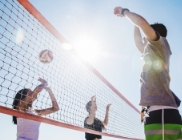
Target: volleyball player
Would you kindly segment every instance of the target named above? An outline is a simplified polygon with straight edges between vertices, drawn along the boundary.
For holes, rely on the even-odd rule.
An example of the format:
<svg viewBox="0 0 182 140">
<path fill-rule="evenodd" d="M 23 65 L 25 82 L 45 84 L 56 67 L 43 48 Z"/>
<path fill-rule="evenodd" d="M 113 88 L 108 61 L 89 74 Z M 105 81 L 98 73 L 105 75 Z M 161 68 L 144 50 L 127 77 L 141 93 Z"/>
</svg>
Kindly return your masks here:
<svg viewBox="0 0 182 140">
<path fill-rule="evenodd" d="M 106 112 L 104 121 L 99 120 L 101 119 L 96 118 L 97 105 L 96 104 L 96 97 L 94 96 L 92 96 L 91 101 L 89 101 L 86 105 L 86 109 L 89 114 L 88 113 L 88 117 L 85 118 L 84 125 L 85 128 L 90 129 L 96 131 L 102 132 L 103 129 L 105 129 L 105 127 L 108 123 L 109 107 L 110 109 L 111 104 L 108 104 L 106 108 Z M 89 133 L 85 133 L 85 136 L 86 140 L 98 140 L 102 139 L 102 136 L 100 135 L 93 134 Z"/>
<path fill-rule="evenodd" d="M 29 114 L 35 114 L 43 116 L 55 112 L 59 110 L 59 107 L 55 97 L 52 91 L 48 86 L 47 81 L 46 81 L 43 79 L 39 78 L 38 80 L 42 83 L 36 87 L 33 91 L 31 89 L 25 88 L 17 92 L 13 102 L 13 109 L 16 109 L 20 111 L 25 112 Z M 38 140 L 40 122 L 35 121 L 17 117 L 15 116 L 13 116 L 13 123 L 16 124 L 17 124 L 17 140 Z M 37 96 L 44 88 L 47 92 L 48 91 L 50 98 L 52 102 L 52 107 L 44 109 L 38 110 L 32 108 L 33 101 L 34 102 L 37 98 Z"/>
<path fill-rule="evenodd" d="M 162 24 L 157 23 L 151 25 L 141 16 L 133 12 L 131 12 L 127 9 L 120 7 L 116 7 L 113 13 L 119 17 L 124 17 L 130 21 L 134 26 L 134 37 L 136 46 L 142 54 L 142 58 L 144 62 L 143 68 L 141 74 L 140 83 L 141 95 L 140 104 L 142 107 L 142 115 L 145 110 L 144 108 L 148 108 L 149 117 L 145 117 L 145 130 L 146 140 L 175 140 L 182 139 L 182 125 L 181 117 L 179 113 L 178 108 L 180 101 L 176 95 L 170 90 L 169 62 L 170 57 L 172 53 L 170 47 L 166 38 L 167 34 L 167 28 Z M 140 30 L 145 34 L 145 40 L 143 44 L 141 35 Z M 141 119 L 143 122 L 143 114 Z"/>
</svg>

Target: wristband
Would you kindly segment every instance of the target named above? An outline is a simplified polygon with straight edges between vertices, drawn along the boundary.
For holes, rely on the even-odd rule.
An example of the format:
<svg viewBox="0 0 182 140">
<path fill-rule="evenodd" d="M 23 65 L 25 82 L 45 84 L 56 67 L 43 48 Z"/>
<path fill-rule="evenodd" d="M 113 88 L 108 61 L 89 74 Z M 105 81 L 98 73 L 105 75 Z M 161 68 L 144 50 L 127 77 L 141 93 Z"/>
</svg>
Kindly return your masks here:
<svg viewBox="0 0 182 140">
<path fill-rule="evenodd" d="M 42 83 L 40 86 L 44 88 L 45 87 L 47 86 L 47 83 Z"/>
<path fill-rule="evenodd" d="M 142 109 L 141 113 L 145 113 L 143 112 L 147 111 L 147 108 L 146 107 Z"/>
<path fill-rule="evenodd" d="M 121 15 L 125 16 L 124 13 L 125 10 L 129 11 L 129 9 L 124 8 L 123 10 L 122 8 Z"/>
<path fill-rule="evenodd" d="M 146 111 L 147 113 L 150 106 L 146 106 L 148 107 L 144 107 L 141 112 L 142 113 L 144 113 Z"/>
</svg>

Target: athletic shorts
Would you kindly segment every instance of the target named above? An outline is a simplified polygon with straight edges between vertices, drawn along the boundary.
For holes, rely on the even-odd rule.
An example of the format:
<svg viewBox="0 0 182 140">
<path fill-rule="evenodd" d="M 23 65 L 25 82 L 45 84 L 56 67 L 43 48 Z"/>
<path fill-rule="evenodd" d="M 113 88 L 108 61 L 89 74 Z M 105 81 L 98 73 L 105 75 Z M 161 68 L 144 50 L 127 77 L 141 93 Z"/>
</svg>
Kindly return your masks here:
<svg viewBox="0 0 182 140">
<path fill-rule="evenodd" d="M 178 110 L 176 109 L 159 109 L 161 110 L 157 110 L 149 112 L 149 117 L 146 117 L 144 129 L 145 129 L 145 132 L 146 140 L 182 140 L 182 122 L 181 117 Z"/>
</svg>

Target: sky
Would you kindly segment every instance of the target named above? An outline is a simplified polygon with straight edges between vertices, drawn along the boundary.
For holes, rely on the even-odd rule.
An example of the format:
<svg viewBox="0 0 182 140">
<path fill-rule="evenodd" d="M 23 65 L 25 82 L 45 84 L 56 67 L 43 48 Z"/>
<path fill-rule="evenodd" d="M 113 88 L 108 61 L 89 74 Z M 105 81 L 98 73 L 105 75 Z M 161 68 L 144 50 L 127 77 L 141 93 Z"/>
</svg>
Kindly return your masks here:
<svg viewBox="0 0 182 140">
<path fill-rule="evenodd" d="M 140 97 L 139 86 L 139 78 L 142 66 L 141 55 L 135 47 L 133 37 L 133 31 L 134 27 L 127 19 L 114 16 L 113 12 L 114 6 L 119 6 L 127 8 L 131 11 L 142 15 L 150 24 L 157 22 L 165 24 L 168 30 L 168 34 L 167 38 L 171 48 L 172 52 L 170 63 L 171 88 L 178 97 L 182 99 L 181 89 L 182 77 L 182 50 L 181 39 L 182 25 L 181 27 L 182 19 L 182 1 L 160 0 L 147 1 L 145 0 L 134 1 L 130 0 L 125 1 L 123 0 L 91 0 L 93 1 L 85 0 L 61 0 L 63 1 L 55 0 L 47 1 L 43 0 L 29 0 L 69 42 L 73 46 L 78 50 L 79 55 L 88 61 L 97 70 L 118 90 L 135 106 L 140 110 L 139 101 Z M 64 136 L 68 140 L 84 140 L 84 133 L 41 123 L 39 140 L 59 139 Z M 16 127 L 11 122 L 11 117 L 1 113 L 0 118 L 4 124 L 0 127 L 0 131 L 5 133 L 0 135 L 0 139 L 5 140 L 13 140 L 16 133 Z M 111 138 L 107 137 L 103 137 L 104 140 L 110 140 Z M 178 108 L 182 113 L 182 107 Z M 9 135 L 10 132 L 15 135 Z M 83 57 L 83 53 L 87 55 Z"/>
</svg>

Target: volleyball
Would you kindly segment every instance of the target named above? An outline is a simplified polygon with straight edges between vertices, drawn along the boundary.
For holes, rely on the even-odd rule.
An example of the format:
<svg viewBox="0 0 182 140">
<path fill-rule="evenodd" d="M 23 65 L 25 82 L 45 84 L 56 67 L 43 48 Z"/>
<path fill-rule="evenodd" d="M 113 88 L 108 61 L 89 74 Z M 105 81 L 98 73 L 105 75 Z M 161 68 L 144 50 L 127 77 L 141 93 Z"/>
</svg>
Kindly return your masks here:
<svg viewBox="0 0 182 140">
<path fill-rule="evenodd" d="M 46 64 L 51 62 L 53 59 L 53 53 L 49 50 L 45 50 L 41 51 L 39 55 L 39 59 L 41 62 Z"/>
</svg>

